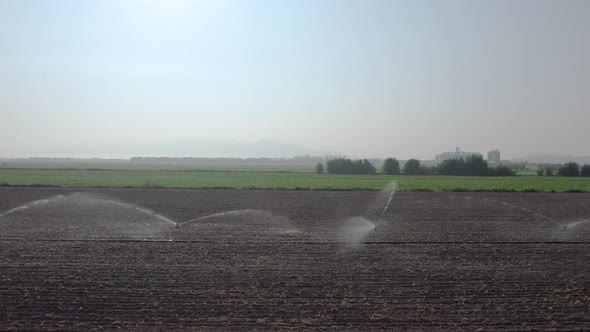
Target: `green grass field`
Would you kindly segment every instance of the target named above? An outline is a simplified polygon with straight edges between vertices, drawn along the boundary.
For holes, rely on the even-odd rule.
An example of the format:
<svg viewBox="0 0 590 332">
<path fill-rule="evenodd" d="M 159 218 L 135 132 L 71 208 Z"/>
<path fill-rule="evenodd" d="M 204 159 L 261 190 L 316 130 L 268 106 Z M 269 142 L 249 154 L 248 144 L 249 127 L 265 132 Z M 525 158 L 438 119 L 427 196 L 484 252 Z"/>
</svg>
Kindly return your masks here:
<svg viewBox="0 0 590 332">
<path fill-rule="evenodd" d="M 209 164 L 205 162 L 198 163 L 150 162 L 132 162 L 128 160 L 92 160 L 92 159 L 68 161 L 52 160 L 8 160 L 4 162 L 0 158 L 0 168 L 11 169 L 74 169 L 85 170 L 92 169 L 111 170 L 158 171 L 162 170 L 185 171 L 204 171 L 208 170 L 227 171 L 283 172 L 314 172 L 315 165 L 306 165 L 288 164 L 284 165 L 236 164 L 229 162 L 225 165 L 218 162 L 213 162 Z"/>
<path fill-rule="evenodd" d="M 42 185 L 80 187 L 107 186 L 116 187 L 164 187 L 187 188 L 217 188 L 221 187 L 234 188 L 293 189 L 363 189 L 378 190 L 384 188 L 390 181 L 396 180 L 398 190 L 507 190 L 524 191 L 528 190 L 543 191 L 583 191 L 590 192 L 590 178 L 541 177 L 535 176 L 491 177 L 427 176 L 343 175 L 320 175 L 311 173 L 293 172 L 289 173 L 271 172 L 180 171 L 176 170 L 165 171 L 131 170 L 47 170 L 25 169 L 0 169 L 0 184 L 21 185 Z"/>
</svg>

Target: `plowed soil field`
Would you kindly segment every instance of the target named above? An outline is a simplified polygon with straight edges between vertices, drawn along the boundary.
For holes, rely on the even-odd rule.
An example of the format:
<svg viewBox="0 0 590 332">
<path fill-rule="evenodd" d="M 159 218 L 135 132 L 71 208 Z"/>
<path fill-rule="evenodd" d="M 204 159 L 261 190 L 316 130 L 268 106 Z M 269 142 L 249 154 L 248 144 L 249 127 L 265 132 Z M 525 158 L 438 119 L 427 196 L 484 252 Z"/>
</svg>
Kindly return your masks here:
<svg viewBox="0 0 590 332">
<path fill-rule="evenodd" d="M 337 191 L 114 189 L 0 188 L 0 329 L 41 330 L 134 329 L 195 329 L 242 330 L 246 329 L 451 330 L 590 330 L 590 193 L 483 193 L 405 192 L 393 192 Z"/>
</svg>

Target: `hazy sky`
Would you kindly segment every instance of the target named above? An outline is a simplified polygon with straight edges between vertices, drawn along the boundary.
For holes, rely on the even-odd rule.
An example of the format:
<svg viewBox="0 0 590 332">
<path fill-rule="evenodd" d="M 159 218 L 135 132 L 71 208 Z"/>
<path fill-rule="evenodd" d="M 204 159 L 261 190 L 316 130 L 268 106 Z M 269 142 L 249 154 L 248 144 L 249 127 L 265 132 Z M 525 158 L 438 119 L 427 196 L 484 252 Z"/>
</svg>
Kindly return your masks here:
<svg viewBox="0 0 590 332">
<path fill-rule="evenodd" d="M 507 159 L 540 152 L 556 152 L 590 155 L 590 0 L 400 1 L 320 1 L 120 0 L 114 1 L 0 0 L 0 157 L 33 156 L 87 156 L 113 157 L 137 155 L 133 147 L 183 142 L 215 140 L 251 142 L 265 140 L 364 157 L 433 158 L 436 153 L 455 149 L 484 152 L 499 147 Z M 199 155 L 199 151 L 171 151 L 171 154 Z"/>
</svg>

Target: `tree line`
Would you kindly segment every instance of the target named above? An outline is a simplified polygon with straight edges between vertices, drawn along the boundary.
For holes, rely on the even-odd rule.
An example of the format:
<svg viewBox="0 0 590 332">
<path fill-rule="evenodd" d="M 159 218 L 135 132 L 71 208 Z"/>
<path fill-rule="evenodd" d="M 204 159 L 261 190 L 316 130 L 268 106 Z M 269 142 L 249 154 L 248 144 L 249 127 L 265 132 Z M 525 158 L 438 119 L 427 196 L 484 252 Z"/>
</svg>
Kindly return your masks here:
<svg viewBox="0 0 590 332">
<path fill-rule="evenodd" d="M 481 155 L 473 155 L 466 158 L 458 158 L 445 160 L 436 166 L 427 166 L 421 165 L 420 161 L 412 158 L 406 162 L 402 168 L 399 161 L 395 158 L 386 158 L 381 169 L 383 174 L 392 175 L 445 175 L 468 176 L 512 176 L 516 175 L 516 171 L 508 166 L 502 165 L 495 167 L 489 167 L 487 161 L 485 161 Z M 376 174 L 377 170 L 367 159 L 355 160 L 344 158 L 337 158 L 326 161 L 326 169 L 320 161 L 316 166 L 316 173 L 321 174 L 325 172 L 332 174 Z M 552 176 L 556 174 L 560 176 L 579 176 L 590 177 L 590 165 L 586 164 L 582 166 L 574 162 L 570 162 L 561 166 L 556 170 L 549 168 L 542 168 L 537 171 L 538 175 Z"/>
<path fill-rule="evenodd" d="M 327 172 L 330 174 L 376 174 L 376 168 L 366 159 L 358 160 L 354 160 L 343 158 L 338 158 L 336 159 L 328 160 L 326 164 Z M 323 166 L 320 162 L 316 167 L 316 173 L 323 173 Z"/>
<path fill-rule="evenodd" d="M 557 175 L 561 176 L 570 177 L 578 177 L 576 176 L 590 177 L 590 164 L 586 164 L 580 167 L 578 163 L 574 162 L 570 162 L 560 166 L 557 170 Z M 555 173 L 554 169 L 549 167 L 545 168 L 541 168 L 537 171 L 537 175 L 541 176 L 545 175 L 546 176 L 553 176 Z"/>
<path fill-rule="evenodd" d="M 432 167 L 421 165 L 419 160 L 415 159 L 409 159 L 401 169 L 399 161 L 395 158 L 387 158 L 382 165 L 382 174 L 395 175 L 401 174 L 408 175 L 451 175 L 474 176 L 512 176 L 516 174 L 514 170 L 507 166 L 501 165 L 497 167 L 489 167 L 487 163 L 481 155 L 473 155 L 466 158 L 449 159 L 442 162 L 439 165 Z M 326 172 L 330 174 L 376 174 L 378 170 L 366 159 L 358 160 L 354 160 L 343 158 L 329 160 L 326 164 L 326 171 L 322 163 L 316 164 L 316 173 L 320 174 Z"/>
</svg>

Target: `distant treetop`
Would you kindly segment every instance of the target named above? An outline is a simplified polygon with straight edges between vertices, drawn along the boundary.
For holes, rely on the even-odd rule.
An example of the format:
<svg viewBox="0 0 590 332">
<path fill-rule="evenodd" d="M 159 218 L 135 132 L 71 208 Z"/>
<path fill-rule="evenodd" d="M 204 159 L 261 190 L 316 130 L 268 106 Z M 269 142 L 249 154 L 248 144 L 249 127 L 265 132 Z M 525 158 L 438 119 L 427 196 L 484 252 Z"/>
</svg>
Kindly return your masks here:
<svg viewBox="0 0 590 332">
<path fill-rule="evenodd" d="M 342 158 L 332 159 L 327 162 L 327 172 L 331 174 L 376 174 L 376 170 L 374 166 L 366 159 L 358 160 L 354 160 Z"/>
<path fill-rule="evenodd" d="M 384 163 L 382 167 L 383 173 L 389 175 L 395 175 L 400 174 L 400 166 L 399 161 L 395 158 L 387 158 L 384 162 Z"/>
</svg>

